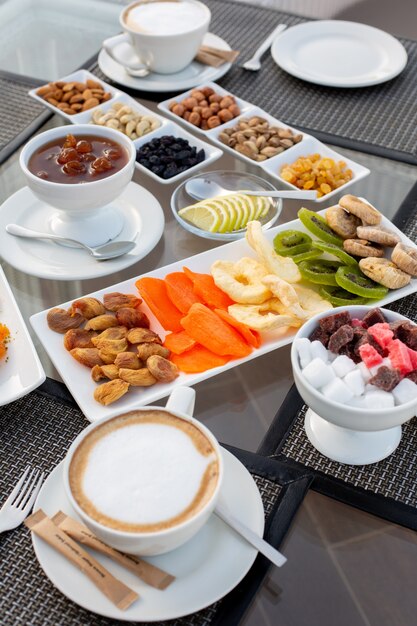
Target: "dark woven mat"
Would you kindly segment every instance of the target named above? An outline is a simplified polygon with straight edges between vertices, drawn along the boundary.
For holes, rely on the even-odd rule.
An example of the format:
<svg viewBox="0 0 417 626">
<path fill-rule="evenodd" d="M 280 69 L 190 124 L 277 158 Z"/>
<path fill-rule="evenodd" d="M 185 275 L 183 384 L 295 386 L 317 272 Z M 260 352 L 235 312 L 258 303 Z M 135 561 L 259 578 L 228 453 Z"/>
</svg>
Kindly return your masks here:
<svg viewBox="0 0 417 626">
<path fill-rule="evenodd" d="M 28 464 L 35 465 L 49 472 L 63 459 L 70 443 L 88 423 L 72 401 L 63 385 L 49 380 L 41 388 L 22 399 L 0 409 L 0 502 L 6 497 Z M 103 618 L 82 609 L 70 601 L 55 588 L 41 570 L 34 554 L 29 531 L 22 526 L 0 536 L 0 622 L 2 626 L 67 626 L 78 624 L 85 626 L 102 626 L 127 623 Z M 266 514 L 266 539 L 278 547 L 282 540 L 309 484 L 309 479 L 278 464 L 250 453 L 229 448 L 249 468 L 260 490 Z M 258 556 L 250 572 L 234 591 L 208 608 L 188 617 L 168 622 L 173 626 L 210 626 L 220 624 L 237 624 L 262 581 L 268 568 L 267 560 Z"/>
<path fill-rule="evenodd" d="M 51 112 L 28 96 L 28 90 L 41 83 L 39 81 L 0 72 L 0 164 L 6 160 L 22 143 L 32 136 L 35 131 L 51 117 Z"/>
<path fill-rule="evenodd" d="M 283 403 L 261 445 L 259 453 L 279 459 L 297 467 L 314 472 L 313 488 L 321 492 L 400 524 L 417 529 L 417 417 L 402 426 L 402 439 L 396 451 L 386 459 L 372 465 L 360 466 L 347 465 L 332 461 L 316 450 L 309 441 L 304 430 L 304 417 L 307 409 L 294 385 Z M 417 183 L 409 194 L 393 220 L 412 241 L 417 242 Z M 417 322 L 417 293 L 391 304 L 387 307 Z"/>
<path fill-rule="evenodd" d="M 384 84 L 363 88 L 345 89 L 324 87 L 305 82 L 289 75 L 277 66 L 268 52 L 264 55 L 260 72 L 248 72 L 237 66 L 250 57 L 258 46 L 278 23 L 284 23 L 291 26 L 307 21 L 303 18 L 264 7 L 248 5 L 228 0 L 205 0 L 212 13 L 211 32 L 223 37 L 232 47 L 241 51 L 238 61 L 219 82 L 224 88 L 262 108 L 287 123 L 311 133 L 325 142 L 411 163 L 417 163 L 417 42 L 400 38 L 409 56 L 408 65 L 400 76 Z"/>
</svg>

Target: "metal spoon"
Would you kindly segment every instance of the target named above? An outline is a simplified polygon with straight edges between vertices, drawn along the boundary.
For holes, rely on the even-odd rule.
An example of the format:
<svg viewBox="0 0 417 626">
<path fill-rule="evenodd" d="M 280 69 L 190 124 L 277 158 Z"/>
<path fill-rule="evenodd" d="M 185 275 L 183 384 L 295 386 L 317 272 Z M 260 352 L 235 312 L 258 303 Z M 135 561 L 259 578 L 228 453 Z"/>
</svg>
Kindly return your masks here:
<svg viewBox="0 0 417 626">
<path fill-rule="evenodd" d="M 241 67 L 246 70 L 257 71 L 261 68 L 261 64 L 260 60 L 263 55 L 266 51 L 272 44 L 275 38 L 283 31 L 287 28 L 287 25 L 283 24 L 278 25 L 266 39 L 258 48 L 255 52 L 251 59 L 242 64 Z"/>
<path fill-rule="evenodd" d="M 234 193 L 255 196 L 292 199 L 309 200 L 315 200 L 317 196 L 315 191 L 306 190 L 286 191 L 276 190 L 266 191 L 262 191 L 227 189 L 215 182 L 202 178 L 192 178 L 185 185 L 186 192 L 192 197 L 198 200 L 203 200 L 212 198 L 218 196 Z"/>
<path fill-rule="evenodd" d="M 14 224 L 7 224 L 6 231 L 10 234 L 24 238 L 45 239 L 70 243 L 87 251 L 92 256 L 99 261 L 103 261 L 116 258 L 130 252 L 137 244 L 132 241 L 114 241 L 95 247 L 90 247 L 76 240 L 47 233 L 43 233 L 36 231 Z"/>
</svg>

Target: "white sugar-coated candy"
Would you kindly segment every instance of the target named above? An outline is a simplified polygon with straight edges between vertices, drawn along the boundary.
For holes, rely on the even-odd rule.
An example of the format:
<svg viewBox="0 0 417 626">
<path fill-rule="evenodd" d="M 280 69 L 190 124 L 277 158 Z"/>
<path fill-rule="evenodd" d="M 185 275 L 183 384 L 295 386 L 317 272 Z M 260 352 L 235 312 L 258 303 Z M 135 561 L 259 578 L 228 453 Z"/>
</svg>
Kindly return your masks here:
<svg viewBox="0 0 417 626">
<path fill-rule="evenodd" d="M 302 369 L 308 365 L 312 359 L 311 348 L 311 341 L 307 338 L 299 338 L 294 341 L 294 343 L 299 356 L 300 364 Z"/>
<path fill-rule="evenodd" d="M 322 393 L 327 399 L 344 404 L 350 400 L 353 396 L 352 392 L 344 382 L 340 378 L 335 378 L 335 379 L 326 384 L 322 389 Z"/>
<path fill-rule="evenodd" d="M 372 375 L 371 375 L 370 371 L 367 367 L 364 362 L 360 362 L 360 363 L 356 365 L 356 367 L 360 372 L 366 384 L 368 382 Z"/>
<path fill-rule="evenodd" d="M 370 392 L 378 391 L 380 389 L 376 386 L 369 383 L 365 385 L 365 393 Z"/>
<path fill-rule="evenodd" d="M 365 399 L 367 408 L 372 409 L 385 409 L 390 408 L 394 406 L 394 398 L 393 394 L 379 389 L 375 391 L 367 391 L 365 394 Z"/>
<path fill-rule="evenodd" d="M 365 396 L 353 396 L 347 403 L 348 405 L 356 408 L 360 408 L 364 409 L 368 408 L 366 401 Z"/>
<path fill-rule="evenodd" d="M 325 385 L 333 379 L 335 375 L 330 365 L 325 364 L 322 359 L 318 358 L 314 358 L 302 371 L 305 378 L 314 388 L 319 389 Z"/>
<path fill-rule="evenodd" d="M 332 367 L 335 373 L 339 378 L 343 378 L 345 376 L 351 371 L 355 369 L 355 364 L 352 359 L 351 359 L 345 355 L 340 355 L 332 362 Z"/>
<path fill-rule="evenodd" d="M 312 342 L 311 342 L 310 346 L 312 358 L 319 358 L 326 363 L 328 362 L 328 351 L 325 347 L 320 341 L 316 340 Z"/>
<path fill-rule="evenodd" d="M 417 385 L 410 380 L 404 377 L 392 391 L 396 404 L 403 404 L 412 401 L 413 399 L 417 402 Z"/>
<path fill-rule="evenodd" d="M 331 364 L 339 355 L 338 355 L 334 353 L 329 350 L 327 350 L 328 355 L 328 359 Z"/>
<path fill-rule="evenodd" d="M 356 368 L 349 373 L 342 379 L 355 396 L 360 396 L 364 393 L 365 385 L 364 380 L 360 371 Z"/>
</svg>

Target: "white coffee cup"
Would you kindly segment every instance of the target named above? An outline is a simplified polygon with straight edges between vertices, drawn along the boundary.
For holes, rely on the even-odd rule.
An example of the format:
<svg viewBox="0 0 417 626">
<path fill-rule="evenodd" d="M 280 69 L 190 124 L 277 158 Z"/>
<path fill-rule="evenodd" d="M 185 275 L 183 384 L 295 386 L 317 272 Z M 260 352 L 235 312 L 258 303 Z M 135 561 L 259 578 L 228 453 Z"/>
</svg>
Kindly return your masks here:
<svg viewBox="0 0 417 626">
<path fill-rule="evenodd" d="M 80 433 L 69 448 L 64 465 L 64 485 L 67 496 L 72 507 L 86 525 L 106 544 L 126 553 L 144 556 L 162 554 L 181 546 L 195 535 L 207 521 L 215 508 L 220 493 L 223 476 L 223 463 L 219 444 L 211 432 L 202 424 L 190 415 L 194 410 L 195 391 L 188 387 L 177 387 L 171 394 L 165 409 L 172 415 L 191 423 L 208 439 L 215 453 L 218 464 L 218 476 L 216 485 L 210 498 L 191 518 L 165 529 L 151 532 L 126 532 L 101 524 L 87 514 L 73 496 L 70 485 L 69 472 L 71 461 L 76 450 L 85 437 L 102 424 L 118 416 L 110 416 L 93 423 Z M 146 406 L 135 410 L 147 412 L 154 410 L 161 411 L 161 407 Z"/>
<path fill-rule="evenodd" d="M 127 24 L 126 17 L 131 9 L 142 2 L 136 1 L 124 8 L 118 20 L 125 34 L 108 39 L 103 42 L 103 47 L 110 56 L 119 63 L 124 65 L 123 60 L 118 57 L 116 49 L 120 44 L 125 43 L 131 44 L 141 64 L 150 71 L 162 74 L 172 74 L 180 71 L 190 64 L 196 55 L 210 24 L 211 13 L 207 6 L 198 0 L 186 0 L 190 5 L 195 5 L 201 13 L 201 19 L 184 32 L 160 33 L 153 33 L 149 31 L 141 31 L 134 29 Z M 180 5 L 182 1 L 177 2 L 166 2 L 167 5 Z"/>
</svg>

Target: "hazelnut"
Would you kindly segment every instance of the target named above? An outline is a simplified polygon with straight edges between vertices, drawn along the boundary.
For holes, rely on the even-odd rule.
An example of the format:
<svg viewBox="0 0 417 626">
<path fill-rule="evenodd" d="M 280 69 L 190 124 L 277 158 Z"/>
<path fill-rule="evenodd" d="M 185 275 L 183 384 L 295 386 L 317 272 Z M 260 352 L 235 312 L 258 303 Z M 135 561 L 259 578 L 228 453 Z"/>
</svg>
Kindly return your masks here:
<svg viewBox="0 0 417 626">
<path fill-rule="evenodd" d="M 207 107 L 201 110 L 201 116 L 203 119 L 207 119 L 210 118 L 213 114 L 211 108 Z"/>
<path fill-rule="evenodd" d="M 209 96 L 209 102 L 211 103 L 215 102 L 220 103 L 223 97 L 218 94 L 214 93 L 213 94 Z"/>
<path fill-rule="evenodd" d="M 192 97 L 191 97 L 184 99 L 181 104 L 187 109 L 191 111 L 198 103 L 196 99 Z"/>
<path fill-rule="evenodd" d="M 192 111 L 188 120 L 190 123 L 196 126 L 199 126 L 201 121 L 201 117 L 200 114 L 194 111 Z"/>
<path fill-rule="evenodd" d="M 193 112 L 195 112 L 201 115 L 203 108 L 204 107 L 198 106 L 197 106 L 193 108 Z"/>
<path fill-rule="evenodd" d="M 210 87 L 205 87 L 201 89 L 201 90 L 205 97 L 207 98 L 213 94 L 214 94 L 214 90 Z"/>
<path fill-rule="evenodd" d="M 213 114 L 217 114 L 219 112 L 220 108 L 220 104 L 217 102 L 213 102 L 209 105 Z"/>
<path fill-rule="evenodd" d="M 185 111 L 185 109 L 183 105 L 181 104 L 175 104 L 171 110 L 173 113 L 181 117 L 182 117 Z"/>
<path fill-rule="evenodd" d="M 227 97 L 223 97 L 220 102 L 220 107 L 223 108 L 227 108 L 233 104 L 234 104 L 234 100 L 229 96 L 225 96 Z"/>
<path fill-rule="evenodd" d="M 191 92 L 190 96 L 194 98 L 199 102 L 205 99 L 205 95 L 202 92 L 202 91 L 196 89 L 192 91 Z"/>
<path fill-rule="evenodd" d="M 201 123 L 201 124 L 200 128 L 203 130 L 208 130 L 209 128 L 207 122 L 207 120 L 203 119 Z"/>
<path fill-rule="evenodd" d="M 240 109 L 239 108 L 236 104 L 233 104 L 228 107 L 228 110 L 232 113 L 233 117 L 237 117 L 240 113 Z"/>
<path fill-rule="evenodd" d="M 221 123 L 219 117 L 216 115 L 209 117 L 207 121 L 208 128 L 212 129 L 220 125 Z"/>
<path fill-rule="evenodd" d="M 191 111 L 187 110 L 186 110 L 183 115 L 183 119 L 186 119 L 184 120 L 189 121 L 190 115 L 191 115 Z"/>
<path fill-rule="evenodd" d="M 234 116 L 233 115 L 228 109 L 222 109 L 218 112 L 218 116 L 222 123 L 228 122 L 228 121 L 232 120 Z"/>
<path fill-rule="evenodd" d="M 199 105 L 203 107 L 204 108 L 209 106 L 209 102 L 205 99 L 199 102 Z"/>
</svg>

